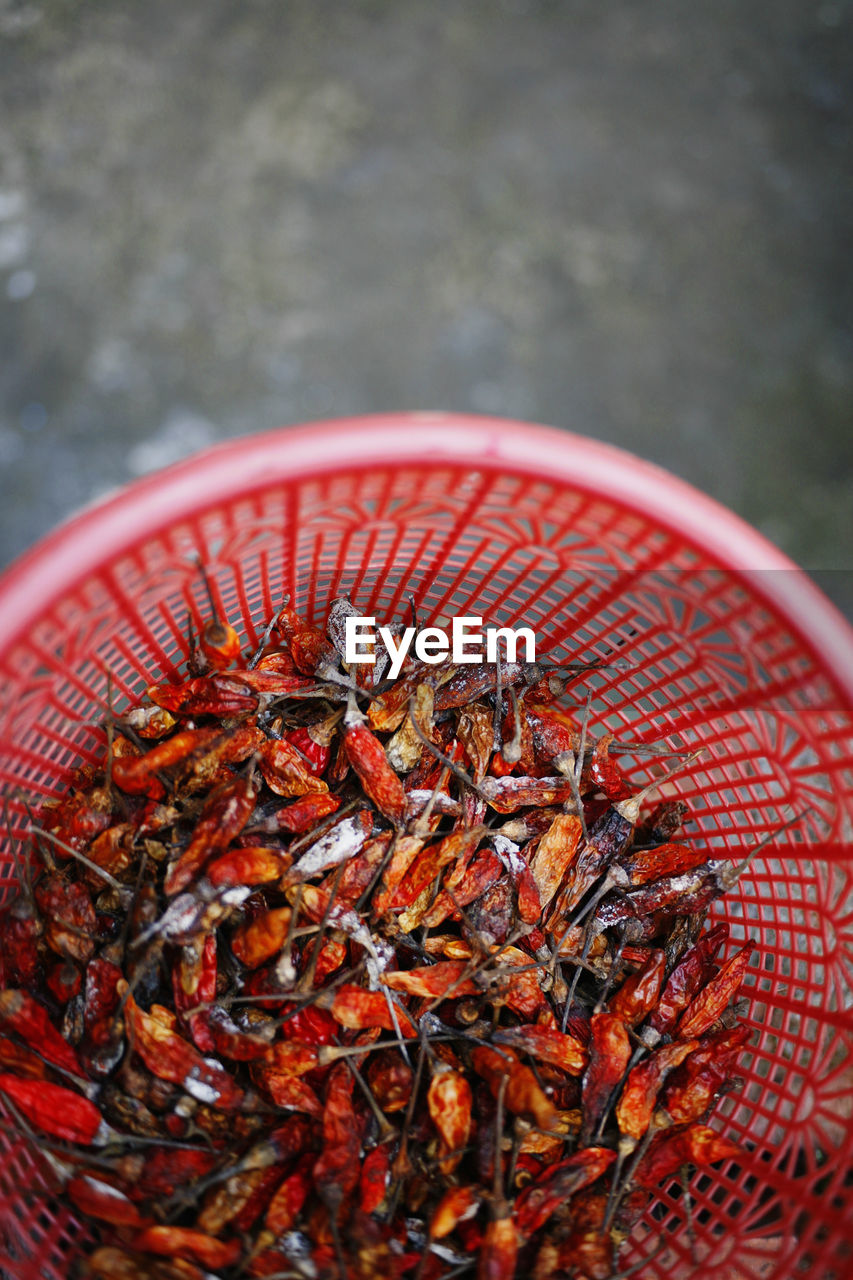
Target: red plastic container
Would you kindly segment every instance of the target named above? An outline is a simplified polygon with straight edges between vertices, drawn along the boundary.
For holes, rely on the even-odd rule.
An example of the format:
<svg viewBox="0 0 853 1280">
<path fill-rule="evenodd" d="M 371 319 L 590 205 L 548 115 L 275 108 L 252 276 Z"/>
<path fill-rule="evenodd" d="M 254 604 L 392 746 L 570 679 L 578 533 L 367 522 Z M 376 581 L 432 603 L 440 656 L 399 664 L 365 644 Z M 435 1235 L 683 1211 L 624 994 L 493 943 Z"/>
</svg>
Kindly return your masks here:
<svg viewBox="0 0 853 1280">
<path fill-rule="evenodd" d="M 797 813 L 803 819 L 757 856 L 733 893 L 716 908 L 732 925 L 732 949 L 751 937 L 758 949 L 746 984 L 754 1041 L 745 1057 L 744 1086 L 718 1109 L 714 1123 L 744 1145 L 744 1159 L 692 1177 L 693 1248 L 677 1182 L 664 1189 L 621 1256 L 625 1267 L 646 1258 L 640 1276 L 840 1280 L 853 1272 L 853 1122 L 851 975 L 853 968 L 853 632 L 802 572 L 739 519 L 683 483 L 626 454 L 564 432 L 498 420 L 439 414 L 405 414 L 332 422 L 234 441 L 142 481 L 70 521 L 15 564 L 0 583 L 0 778 L 5 789 L 22 788 L 34 803 L 59 792 L 72 765 L 96 756 L 103 738 L 95 725 L 111 683 L 116 704 L 176 669 L 185 655 L 187 610 L 201 617 L 205 607 L 194 558 L 199 553 L 215 581 L 223 609 L 252 644 L 285 591 L 316 620 L 336 593 L 347 588 L 363 613 L 400 617 L 412 592 L 423 614 L 441 626 L 460 613 L 536 630 L 539 656 L 619 660 L 591 677 L 594 723 L 705 750 L 664 793 L 684 796 L 709 846 L 738 858 Z M 30 1193 L 43 1183 L 26 1150 L 1 1131 L 0 1144 L 0 1276 L 65 1278 L 81 1229 L 65 1210 Z M 15 872 L 7 849 L 0 864 L 0 886 L 11 894 Z M 642 784 L 659 769 L 637 760 L 631 775 Z"/>
</svg>

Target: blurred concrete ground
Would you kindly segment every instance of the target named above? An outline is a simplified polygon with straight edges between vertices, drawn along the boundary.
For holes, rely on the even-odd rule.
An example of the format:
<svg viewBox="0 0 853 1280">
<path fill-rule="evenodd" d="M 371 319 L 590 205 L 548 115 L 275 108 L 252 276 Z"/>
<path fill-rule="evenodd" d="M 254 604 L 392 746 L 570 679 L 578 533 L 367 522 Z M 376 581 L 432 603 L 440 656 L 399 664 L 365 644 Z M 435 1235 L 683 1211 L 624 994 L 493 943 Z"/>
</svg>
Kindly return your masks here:
<svg viewBox="0 0 853 1280">
<path fill-rule="evenodd" d="M 548 422 L 613 442 L 667 467 L 732 507 L 815 574 L 832 597 L 853 616 L 853 338 L 851 300 L 853 4 L 838 0 L 436 0 L 109 0 L 0 0 L 0 563 L 6 563 L 72 510 L 106 490 L 218 439 L 313 418 L 401 408 L 464 409 Z"/>
</svg>

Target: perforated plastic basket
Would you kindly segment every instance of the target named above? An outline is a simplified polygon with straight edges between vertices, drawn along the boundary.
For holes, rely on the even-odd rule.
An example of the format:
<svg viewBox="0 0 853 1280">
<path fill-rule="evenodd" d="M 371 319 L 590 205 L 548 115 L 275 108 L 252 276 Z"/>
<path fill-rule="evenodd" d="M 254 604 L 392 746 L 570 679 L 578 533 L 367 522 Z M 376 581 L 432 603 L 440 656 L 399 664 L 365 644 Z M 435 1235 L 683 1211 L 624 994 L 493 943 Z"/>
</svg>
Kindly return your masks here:
<svg viewBox="0 0 853 1280">
<path fill-rule="evenodd" d="M 853 816 L 853 634 L 805 575 L 738 519 L 688 486 L 630 456 L 570 434 L 498 420 L 419 413 L 335 422 L 234 441 L 144 480 L 69 522 L 17 563 L 0 583 L 0 778 L 5 789 L 23 788 L 35 802 L 60 792 L 73 765 L 99 756 L 103 738 L 97 726 L 111 678 L 114 702 L 136 697 L 153 678 L 171 675 L 185 658 L 187 613 L 205 612 L 194 556 L 200 554 L 214 578 L 226 614 L 253 644 L 285 591 L 317 621 L 335 594 L 347 588 L 362 613 L 401 617 L 409 594 L 439 626 L 464 612 L 504 625 L 534 627 L 540 657 L 620 660 L 591 677 L 594 722 L 631 735 L 706 749 L 665 791 L 690 801 L 694 836 L 735 858 L 797 813 L 804 817 L 757 857 L 735 891 L 714 910 L 732 924 L 732 949 L 751 937 L 758 947 L 746 985 L 754 1042 L 744 1057 L 744 1088 L 726 1099 L 712 1122 L 743 1145 L 744 1158 L 692 1177 L 694 1245 L 691 1249 L 678 1182 L 661 1191 L 620 1258 L 624 1266 L 648 1258 L 641 1276 L 839 1280 L 851 1275 L 853 1129 L 851 820 Z M 63 1279 L 80 1244 L 82 1230 L 64 1209 L 32 1193 L 44 1184 L 25 1147 L 0 1132 L 0 1276 Z M 0 865 L 2 892 L 12 893 L 14 874 L 7 850 Z M 642 785 L 660 768 L 638 759 L 631 774 Z"/>
</svg>

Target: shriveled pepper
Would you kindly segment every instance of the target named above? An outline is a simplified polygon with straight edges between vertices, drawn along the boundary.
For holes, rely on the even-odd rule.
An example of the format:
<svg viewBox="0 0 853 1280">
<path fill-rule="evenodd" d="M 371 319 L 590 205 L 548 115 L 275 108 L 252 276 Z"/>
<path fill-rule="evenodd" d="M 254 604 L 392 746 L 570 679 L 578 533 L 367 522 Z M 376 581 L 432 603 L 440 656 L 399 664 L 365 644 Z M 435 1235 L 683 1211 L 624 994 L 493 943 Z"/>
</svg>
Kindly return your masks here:
<svg viewBox="0 0 853 1280">
<path fill-rule="evenodd" d="M 674 969 L 667 981 L 658 1003 L 649 1018 L 649 1025 L 660 1034 L 672 1034 L 679 1018 L 702 984 L 712 977 L 712 967 L 717 950 L 728 939 L 728 925 L 720 924 L 709 931 L 686 953 Z"/>
<path fill-rule="evenodd" d="M 217 727 L 184 730 L 157 744 L 142 755 L 114 757 L 112 764 L 112 779 L 116 786 L 130 794 L 142 794 L 158 798 L 165 794 L 165 789 L 157 774 L 162 771 L 184 761 L 189 755 L 204 749 L 221 736 L 221 729 Z"/>
<path fill-rule="evenodd" d="M 633 1027 L 641 1023 L 656 1005 L 659 997 L 665 973 L 666 958 L 663 950 L 652 950 L 643 968 L 626 979 L 617 993 L 611 999 L 608 1004 L 609 1011 L 623 1021 L 626 1026 Z"/>
<path fill-rule="evenodd" d="M 588 1063 L 588 1054 L 583 1045 L 574 1037 L 551 1028 L 532 1025 L 524 1025 L 519 1027 L 503 1029 L 495 1033 L 493 1038 L 496 1043 L 509 1045 L 517 1049 L 522 1049 L 533 1057 L 535 1061 L 548 1063 L 574 1075 L 582 1074 Z"/>
<path fill-rule="evenodd" d="M 668 1073 L 682 1062 L 699 1045 L 696 1039 L 659 1046 L 630 1071 L 615 1110 L 620 1133 L 636 1141 L 642 1138 L 650 1126 L 660 1090 Z"/>
<path fill-rule="evenodd" d="M 49 1062 L 77 1076 L 83 1076 L 83 1069 L 75 1050 L 54 1027 L 45 1008 L 32 996 L 24 990 L 8 989 L 0 992 L 0 1025 L 3 1029 L 17 1034 L 30 1048 L 35 1049 Z"/>
<path fill-rule="evenodd" d="M 312 1154 L 306 1153 L 298 1159 L 294 1168 L 283 1180 L 270 1201 L 265 1217 L 265 1226 L 277 1236 L 291 1228 L 294 1224 L 313 1187 L 313 1170 L 316 1159 Z"/>
<path fill-rule="evenodd" d="M 583 1077 L 582 1090 L 583 1127 L 581 1133 L 581 1140 L 592 1134 L 599 1123 L 617 1086 L 621 1083 L 631 1057 L 631 1047 L 625 1022 L 617 1013 L 605 1011 L 593 1015 L 591 1019 L 591 1035 L 589 1049 L 589 1063 Z"/>
<path fill-rule="evenodd" d="M 239 1109 L 243 1100 L 243 1092 L 235 1083 L 231 1075 L 221 1066 L 203 1057 L 192 1045 L 151 1015 L 140 1009 L 133 997 L 126 991 L 126 984 L 120 984 L 126 997 L 125 1011 L 131 1043 L 150 1071 L 159 1078 L 179 1084 L 194 1097 L 217 1108 L 228 1111 Z"/>
<path fill-rule="evenodd" d="M 744 978 L 754 947 L 751 942 L 733 955 L 716 976 L 696 995 L 679 1020 L 677 1031 L 678 1038 L 685 1039 L 701 1035 L 713 1025 L 736 995 Z"/>
<path fill-rule="evenodd" d="M 344 722 L 346 752 L 365 792 L 380 812 L 398 828 L 404 824 L 406 814 L 406 794 L 399 776 L 388 762 L 382 745 L 370 730 L 351 696 Z"/>
<path fill-rule="evenodd" d="M 519 1062 L 515 1054 L 509 1049 L 496 1050 L 482 1045 L 472 1051 L 471 1059 L 475 1072 L 484 1078 L 495 1098 L 505 1088 L 505 1105 L 510 1112 L 529 1118 L 542 1129 L 557 1129 L 560 1125 L 559 1114 L 542 1089 L 532 1071 Z"/>
<path fill-rule="evenodd" d="M 104 1179 L 102 1175 L 82 1173 L 72 1176 L 66 1187 L 66 1192 L 75 1207 L 82 1213 L 114 1226 L 136 1228 L 146 1224 L 136 1204 L 120 1189 Z"/>
<path fill-rule="evenodd" d="M 596 1181 L 610 1166 L 617 1156 L 614 1151 L 600 1147 L 588 1147 L 549 1167 L 521 1192 L 516 1201 L 516 1224 L 522 1235 L 529 1236 L 539 1229 L 557 1209 L 561 1207 L 576 1192 Z"/>
<path fill-rule="evenodd" d="M 233 1265 L 241 1255 L 242 1247 L 238 1239 L 228 1241 L 218 1240 L 201 1231 L 174 1226 L 153 1225 L 140 1232 L 134 1239 L 134 1246 L 141 1251 L 169 1257 L 176 1257 L 199 1263 L 208 1268 L 222 1269 Z"/>
<path fill-rule="evenodd" d="M 725 1029 L 705 1037 L 700 1046 L 668 1081 L 661 1099 L 662 1106 L 675 1124 L 684 1125 L 701 1119 L 710 1107 L 732 1072 L 739 1051 L 750 1040 L 752 1033 L 748 1026 L 738 1026 L 730 1030 Z"/>
<path fill-rule="evenodd" d="M 441 1137 L 440 1170 L 445 1175 L 451 1174 L 460 1164 L 471 1133 L 473 1096 L 470 1085 L 462 1073 L 439 1063 L 433 1075 L 427 1095 L 429 1114 Z"/>
<path fill-rule="evenodd" d="M 189 844 L 167 874 L 164 885 L 166 895 L 172 895 L 186 888 L 204 865 L 215 854 L 225 849 L 244 827 L 252 814 L 257 796 L 257 789 L 250 777 L 235 777 L 231 782 L 222 784 L 209 798 L 197 823 Z"/>
<path fill-rule="evenodd" d="M 391 1178 L 391 1152 L 387 1143 L 376 1146 L 366 1156 L 361 1166 L 359 1178 L 359 1200 L 361 1211 L 367 1214 L 380 1212 L 387 1196 Z"/>
<path fill-rule="evenodd" d="M 357 1186 L 359 1175 L 359 1127 L 352 1103 L 353 1078 L 345 1062 L 339 1062 L 332 1067 L 327 1078 L 323 1117 L 323 1149 L 313 1168 L 314 1188 L 331 1213 L 336 1217 L 346 1199 Z"/>
<path fill-rule="evenodd" d="M 30 1122 L 43 1132 L 70 1142 L 91 1145 L 102 1131 L 103 1120 L 100 1113 L 91 1101 L 69 1089 L 45 1080 L 23 1079 L 8 1073 L 0 1073 L 0 1092 L 6 1095 Z"/>
<path fill-rule="evenodd" d="M 258 752 L 259 767 L 265 781 L 272 791 L 283 797 L 301 797 L 311 793 L 324 793 L 328 791 L 328 784 L 317 775 L 293 744 L 285 739 L 264 741 Z"/>
<path fill-rule="evenodd" d="M 656 1136 L 642 1160 L 635 1175 L 636 1181 L 642 1186 L 652 1189 L 686 1163 L 702 1166 L 715 1163 L 724 1159 L 743 1159 L 743 1151 L 737 1144 L 706 1125 L 695 1124 L 675 1132 L 664 1132 Z"/>
<path fill-rule="evenodd" d="M 231 937 L 231 950 L 246 968 L 253 969 L 259 966 L 279 952 L 287 936 L 291 924 L 292 912 L 289 907 L 280 907 L 265 911 L 255 918 L 240 926 Z"/>
</svg>

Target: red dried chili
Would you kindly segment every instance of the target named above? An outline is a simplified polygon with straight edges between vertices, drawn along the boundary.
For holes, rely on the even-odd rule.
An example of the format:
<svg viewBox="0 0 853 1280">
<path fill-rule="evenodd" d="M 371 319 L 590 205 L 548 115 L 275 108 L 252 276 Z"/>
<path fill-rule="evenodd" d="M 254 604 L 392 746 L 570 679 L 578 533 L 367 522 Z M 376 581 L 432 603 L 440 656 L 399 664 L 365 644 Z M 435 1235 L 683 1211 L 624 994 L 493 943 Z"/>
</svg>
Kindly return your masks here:
<svg viewBox="0 0 853 1280">
<path fill-rule="evenodd" d="M 648 790 L 635 791 L 612 733 L 593 739 L 582 716 L 557 704 L 568 678 L 533 664 L 403 661 L 399 677 L 386 679 L 397 626 L 366 674 L 343 663 L 348 598 L 333 601 L 325 631 L 283 603 L 253 656 L 241 653 L 238 631 L 218 615 L 209 583 L 210 610 L 183 676 L 156 684 L 117 721 L 102 759 L 76 772 L 67 796 L 42 806 L 20 899 L 0 913 L 0 1096 L 13 1123 L 53 1141 L 65 1201 L 91 1224 L 95 1239 L 87 1274 L 112 1280 L 200 1280 L 211 1274 L 276 1275 L 298 1266 L 316 1276 L 442 1280 L 466 1256 L 481 1280 L 609 1277 L 649 1188 L 684 1163 L 715 1162 L 738 1149 L 704 1122 L 731 1081 L 748 1034 L 730 1010 L 749 963 L 749 944 L 717 969 L 724 927 L 698 935 L 708 905 L 733 882 L 731 866 L 710 859 L 699 841 L 675 843 L 687 807 L 672 800 L 643 815 Z"/>
</svg>

